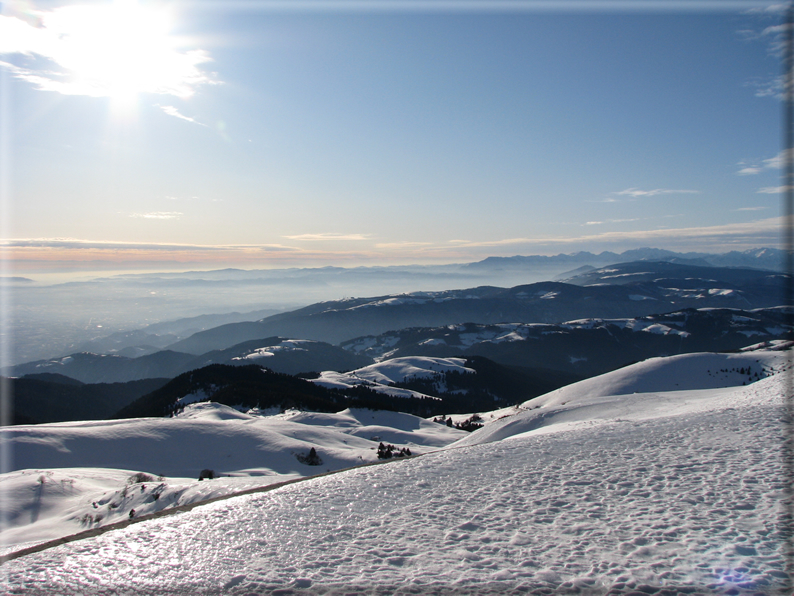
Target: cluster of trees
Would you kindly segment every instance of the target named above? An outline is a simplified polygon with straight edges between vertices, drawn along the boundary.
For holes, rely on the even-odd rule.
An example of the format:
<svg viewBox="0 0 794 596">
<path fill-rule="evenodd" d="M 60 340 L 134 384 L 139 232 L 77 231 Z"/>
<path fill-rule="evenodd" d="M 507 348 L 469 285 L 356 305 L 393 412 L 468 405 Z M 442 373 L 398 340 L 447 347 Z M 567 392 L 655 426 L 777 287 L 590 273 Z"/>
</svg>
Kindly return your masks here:
<svg viewBox="0 0 794 596">
<path fill-rule="evenodd" d="M 375 391 L 363 385 L 341 389 L 331 389 L 312 383 L 304 378 L 271 371 L 258 365 L 238 366 L 215 364 L 180 375 L 154 391 L 143 396 L 116 413 L 115 418 L 175 416 L 185 408 L 176 402 L 184 396 L 202 394 L 207 396 L 205 400 L 236 407 L 267 409 L 275 407 L 281 410 L 294 409 L 321 412 L 336 412 L 346 408 L 356 408 L 405 412 L 424 418 L 436 415 L 488 410 L 521 402 L 528 397 L 522 389 L 526 384 L 526 375 L 479 357 L 466 359 L 466 366 L 477 370 L 477 374 L 450 372 L 433 379 L 412 379 L 398 385 L 442 398 L 399 398 Z M 465 430 L 474 430 L 475 419 L 459 426 Z M 446 393 L 437 392 L 437 384 L 446 385 Z"/>
<path fill-rule="evenodd" d="M 395 446 L 381 442 L 378 447 L 377 454 L 378 459 L 390 459 L 393 457 L 410 457 L 412 454 L 409 448 L 398 448 Z"/>
<path fill-rule="evenodd" d="M 172 403 L 165 406 L 165 416 L 170 417 L 176 417 L 185 409 L 186 405 L 185 403 L 180 403 L 178 400 Z"/>
<path fill-rule="evenodd" d="M 707 370 L 708 376 L 715 376 L 721 374 L 725 374 L 734 372 L 747 377 L 747 381 L 743 381 L 743 385 L 757 381 L 769 375 L 771 373 L 764 368 L 760 371 L 762 372 L 754 371 L 750 365 L 746 367 L 736 367 L 729 369 L 726 368 L 717 370 L 713 374 L 711 370 Z"/>
<path fill-rule="evenodd" d="M 483 424 L 481 423 L 482 419 L 478 414 L 474 414 L 462 422 L 453 425 L 458 429 L 470 432 L 482 428 Z"/>
<path fill-rule="evenodd" d="M 336 412 L 346 408 L 360 408 L 406 412 L 422 417 L 431 416 L 445 410 L 443 403 L 437 400 L 416 398 L 404 399 L 378 393 L 364 386 L 360 386 L 339 390 L 329 389 L 294 376 L 275 372 L 257 365 L 235 366 L 216 364 L 180 375 L 159 389 L 140 398 L 118 412 L 116 418 L 171 416 L 180 412 L 184 407 L 175 403 L 183 396 L 202 392 L 207 396 L 206 400 L 231 406 L 239 406 L 264 409 L 274 407 L 284 410 L 292 408 L 320 412 Z"/>
<path fill-rule="evenodd" d="M 445 415 L 433 419 L 434 422 L 466 431 L 471 432 L 483 427 L 482 418 L 476 413 L 463 421 L 458 423 L 453 423 L 452 418 Z"/>
</svg>

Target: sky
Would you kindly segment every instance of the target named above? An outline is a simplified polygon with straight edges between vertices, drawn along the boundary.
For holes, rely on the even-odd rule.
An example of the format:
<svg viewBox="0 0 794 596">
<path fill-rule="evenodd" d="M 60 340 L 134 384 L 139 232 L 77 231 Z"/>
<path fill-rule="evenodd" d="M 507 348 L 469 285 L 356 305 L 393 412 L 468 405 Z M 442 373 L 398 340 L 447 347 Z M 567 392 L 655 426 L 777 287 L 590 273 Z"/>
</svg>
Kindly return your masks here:
<svg viewBox="0 0 794 596">
<path fill-rule="evenodd" d="M 0 19 L 0 80 L 3 255 L 15 274 L 62 270 L 316 266 L 470 262 L 491 256 L 613 250 L 652 246 L 674 250 L 715 252 L 781 245 L 781 4 L 750 1 L 485 2 L 410 1 L 88 1 L 66 2 L 15 0 L 3 3 Z"/>
</svg>

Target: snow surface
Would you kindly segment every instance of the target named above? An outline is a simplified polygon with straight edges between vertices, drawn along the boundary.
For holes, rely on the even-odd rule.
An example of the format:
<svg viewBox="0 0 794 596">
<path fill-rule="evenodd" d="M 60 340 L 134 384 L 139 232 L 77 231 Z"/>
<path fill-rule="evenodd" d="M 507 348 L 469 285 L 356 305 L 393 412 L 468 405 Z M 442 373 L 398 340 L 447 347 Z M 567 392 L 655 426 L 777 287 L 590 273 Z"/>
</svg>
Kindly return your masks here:
<svg viewBox="0 0 794 596">
<path fill-rule="evenodd" d="M 364 367 L 350 373 L 360 378 L 383 384 L 400 383 L 413 378 L 435 378 L 441 373 L 449 372 L 476 373 L 473 369 L 465 367 L 465 358 L 438 358 L 413 356 L 396 358 Z"/>
<path fill-rule="evenodd" d="M 396 397 L 405 398 L 415 397 L 429 399 L 439 399 L 419 392 L 393 387 L 391 385 L 417 379 L 437 379 L 440 391 L 445 391 L 443 384 L 443 373 L 452 372 L 475 374 L 475 370 L 465 366 L 465 358 L 440 358 L 413 356 L 390 359 L 346 373 L 340 373 L 333 371 L 323 371 L 317 379 L 310 379 L 313 383 L 333 389 L 343 389 L 359 385 L 364 385 L 376 391 Z"/>
<path fill-rule="evenodd" d="M 759 350 L 735 353 L 690 353 L 667 357 L 652 358 L 608 373 L 571 384 L 523 403 L 524 407 L 538 408 L 567 403 L 583 402 L 591 398 L 645 392 L 663 392 L 683 390 L 721 388 L 741 385 L 751 379 L 762 378 L 788 369 L 791 356 L 789 352 Z M 751 374 L 740 374 L 739 369 L 749 369 Z"/>
<path fill-rule="evenodd" d="M 416 455 L 450 444 L 467 433 L 404 413 L 350 409 L 334 414 L 293 412 L 267 417 L 250 415 L 220 404 L 206 402 L 188 405 L 178 417 L 59 423 L 11 427 L 3 430 L 3 440 L 13 444 L 14 472 L 0 475 L 0 492 L 3 498 L 3 528 L 0 538 L 4 551 L 18 550 L 20 543 L 41 542 L 124 519 L 132 509 L 139 515 L 278 482 L 377 461 L 376 450 L 380 440 L 410 449 Z M 133 494 L 128 491 L 128 480 L 138 471 L 162 480 L 143 482 L 146 486 Z M 323 465 L 310 466 L 300 462 L 295 455 L 305 455 L 315 446 Z M 203 468 L 212 470 L 222 478 L 201 482 L 197 480 Z"/>
<path fill-rule="evenodd" d="M 473 594 L 535 593 L 624 594 L 682 593 L 707 594 L 789 594 L 781 513 L 787 478 L 781 461 L 783 397 L 790 352 L 753 350 L 734 354 L 695 354 L 651 360 L 566 387 L 494 416 L 485 427 L 440 450 L 382 466 L 356 468 L 259 493 L 214 502 L 168 517 L 145 521 L 9 561 L 3 566 L 8 594 L 137 593 L 259 594 L 275 590 L 296 594 L 404 593 Z M 338 414 L 284 413 L 271 421 L 320 432 L 330 427 L 350 441 L 362 434 L 387 429 L 443 431 L 446 427 L 402 414 L 347 410 Z M 243 414 L 207 404 L 189 405 L 191 423 L 253 425 Z M 41 487 L 68 491 L 69 470 L 59 470 L 66 476 L 37 481 L 49 472 L 27 472 L 27 489 Z M 123 496 L 146 506 L 139 484 L 131 483 Z M 723 387 L 748 379 L 747 368 L 761 380 L 745 386 Z M 69 428 L 97 423 L 64 423 L 37 427 Z M 152 442 L 165 428 L 150 428 Z M 106 497 L 120 499 L 123 488 Z M 32 514 L 21 506 L 18 518 Z M 60 446 L 77 446 L 61 437 Z"/>
<path fill-rule="evenodd" d="M 351 373 L 340 373 L 333 371 L 323 371 L 318 378 L 309 380 L 312 382 L 323 387 L 342 390 L 361 385 L 377 392 L 399 398 L 416 398 L 433 399 L 438 400 L 439 398 L 411 390 L 395 387 L 356 377 Z"/>
<path fill-rule="evenodd" d="M 231 358 L 233 361 L 252 360 L 273 357 L 276 352 L 308 351 L 300 345 L 311 343 L 317 343 L 310 340 L 298 340 L 290 339 L 288 340 L 283 340 L 280 344 L 258 348 L 243 356 Z"/>
<path fill-rule="evenodd" d="M 583 418 L 557 432 L 524 433 L 507 441 L 449 449 L 388 465 L 354 469 L 261 493 L 231 498 L 165 518 L 153 519 L 13 560 L 4 565 L 8 593 L 163 593 L 174 592 L 248 594 L 286 588 L 285 593 L 370 594 L 415 593 L 467 594 L 540 593 L 656 593 L 663 587 L 703 594 L 782 593 L 787 576 L 779 515 L 785 480 L 780 461 L 783 376 L 776 375 L 743 388 L 681 392 L 657 418 L 605 422 Z M 627 394 L 622 399 L 629 408 L 649 398 Z"/>
</svg>

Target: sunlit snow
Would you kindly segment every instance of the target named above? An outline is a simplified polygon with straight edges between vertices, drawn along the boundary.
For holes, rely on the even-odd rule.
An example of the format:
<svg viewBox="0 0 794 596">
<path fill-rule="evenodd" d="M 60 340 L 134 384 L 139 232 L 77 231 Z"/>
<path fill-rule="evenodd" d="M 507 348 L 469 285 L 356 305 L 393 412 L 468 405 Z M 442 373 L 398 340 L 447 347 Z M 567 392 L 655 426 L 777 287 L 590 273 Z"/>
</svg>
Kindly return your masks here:
<svg viewBox="0 0 794 596">
<path fill-rule="evenodd" d="M 790 353 L 755 349 L 733 354 L 697 354 L 653 359 L 560 389 L 489 418 L 485 427 L 458 440 L 418 458 L 345 471 L 262 492 L 201 505 L 178 515 L 148 520 L 5 562 L 9 593 L 179 592 L 249 594 L 281 589 L 308 594 L 425 592 L 474 594 L 533 593 L 675 593 L 728 594 L 783 593 L 788 578 L 780 513 L 787 481 L 781 462 L 783 395 Z M 403 434 L 420 429 L 443 431 L 445 426 L 393 413 L 367 428 L 366 411 L 335 414 L 292 413 L 279 416 L 281 442 L 298 432 L 301 446 L 358 440 L 369 432 L 400 427 Z M 19 484 L 14 490 L 82 491 L 77 485 L 104 482 L 101 471 L 47 470 L 16 472 L 1 481 Z M 235 431 L 260 424 L 255 417 L 198 403 L 184 422 L 235 425 Z M 40 426 L 64 431 L 38 436 L 51 454 L 77 446 L 68 430 L 99 422 Z M 136 483 L 115 470 L 131 501 L 162 481 Z M 150 443 L 176 418 L 148 428 Z M 33 515 L 30 508 L 18 507 L 17 518 Z M 118 500 L 124 488 L 118 488 L 104 497 Z M 334 437 L 310 433 L 333 429 Z M 124 424 L 155 424 L 151 418 Z M 215 480 L 192 484 L 212 487 Z"/>
</svg>

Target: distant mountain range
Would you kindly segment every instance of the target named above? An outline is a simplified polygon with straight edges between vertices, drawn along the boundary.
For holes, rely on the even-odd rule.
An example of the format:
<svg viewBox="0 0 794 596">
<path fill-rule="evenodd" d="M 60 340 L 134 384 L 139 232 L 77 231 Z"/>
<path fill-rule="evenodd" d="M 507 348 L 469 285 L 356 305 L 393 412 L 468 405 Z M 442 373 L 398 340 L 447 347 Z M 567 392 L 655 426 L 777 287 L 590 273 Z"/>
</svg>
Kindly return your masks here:
<svg viewBox="0 0 794 596">
<path fill-rule="evenodd" d="M 757 269 L 714 267 L 667 261 L 636 261 L 577 271 L 563 282 L 542 282 L 505 289 L 490 286 L 438 292 L 423 292 L 322 302 L 295 311 L 277 314 L 254 322 L 237 322 L 198 332 L 159 351 L 136 357 L 78 352 L 62 358 L 31 362 L 2 371 L 14 379 L 16 422 L 94 419 L 116 415 L 116 411 L 132 403 L 123 415 L 162 415 L 162 408 L 184 397 L 183 387 L 193 387 L 195 395 L 224 403 L 309 408 L 374 407 L 422 413 L 484 410 L 483 400 L 508 405 L 585 377 L 601 374 L 647 358 L 692 352 L 737 350 L 751 344 L 791 338 L 792 306 L 782 306 L 788 275 Z M 356 381 L 362 368 L 394 358 L 462 358 L 479 372 L 476 376 L 454 375 L 441 379 L 409 378 L 375 387 Z M 319 386 L 291 375 L 313 378 L 327 371 L 339 373 L 316 380 L 350 385 L 337 389 Z M 398 387 L 413 396 L 406 401 L 389 387 Z M 429 404 L 437 397 L 446 403 L 440 410 Z M 261 368 L 266 366 L 268 383 L 262 384 Z M 194 387 L 184 379 L 203 379 Z M 190 320 L 175 326 L 189 330 Z M 270 391 L 273 399 L 261 400 Z M 227 382 L 223 378 L 248 380 Z"/>
<path fill-rule="evenodd" d="M 430 327 L 468 322 L 487 323 L 517 322 L 530 323 L 559 323 L 567 320 L 586 317 L 621 318 L 668 312 L 685 308 L 763 308 L 782 304 L 786 275 L 751 269 L 703 267 L 665 262 L 632 262 L 615 265 L 571 278 L 568 283 L 542 282 L 507 289 L 487 286 L 469 289 L 356 298 L 318 303 L 295 311 L 276 315 L 257 321 L 225 325 L 201 332 L 167 347 L 172 350 L 197 354 L 216 349 L 223 349 L 245 341 L 274 335 L 310 339 L 336 344 L 363 335 L 372 335 L 410 327 Z"/>
<path fill-rule="evenodd" d="M 533 255 L 529 256 L 489 257 L 481 261 L 464 265 L 463 268 L 471 270 L 500 269 L 534 269 L 555 268 L 568 263 L 572 267 L 592 266 L 599 267 L 607 265 L 635 261 L 669 261 L 675 263 L 706 266 L 753 268 L 774 271 L 784 271 L 785 251 L 772 248 L 756 248 L 743 251 L 734 251 L 718 254 L 690 252 L 682 253 L 656 248 L 640 248 L 618 253 L 606 251 L 599 254 L 594 254 L 586 251 L 568 254 L 560 254 L 552 256 Z"/>
<path fill-rule="evenodd" d="M 755 269 L 730 267 L 717 267 L 709 265 L 694 265 L 677 261 L 636 261 L 596 268 L 590 268 L 560 280 L 564 282 L 582 286 L 603 285 L 623 285 L 649 283 L 666 288 L 711 289 L 715 282 L 723 282 L 743 292 L 750 292 L 755 295 L 767 292 L 771 289 L 781 287 L 781 280 L 786 279 L 787 275 Z M 780 300 L 781 295 L 773 298 Z"/>
<path fill-rule="evenodd" d="M 764 340 L 780 338 L 789 332 L 783 311 L 758 311 L 781 305 L 787 275 L 758 270 L 693 266 L 664 262 L 632 262 L 591 270 L 568 279 L 568 283 L 543 282 L 506 289 L 491 287 L 349 299 L 319 303 L 294 311 L 270 316 L 259 321 L 228 324 L 194 334 L 162 350 L 135 358 L 87 353 L 23 364 L 3 372 L 14 377 L 45 372 L 62 374 L 86 383 L 123 382 L 148 378 L 172 378 L 184 372 L 213 364 L 261 364 L 277 372 L 292 374 L 329 370 L 344 371 L 358 368 L 399 348 L 401 355 L 482 355 L 504 364 L 548 368 L 583 375 L 598 374 L 641 358 L 684 351 L 727 350 L 742 347 L 751 336 Z M 564 331 L 547 326 L 546 335 L 557 335 L 560 345 L 547 344 L 541 355 L 523 354 L 518 347 L 493 343 L 488 335 L 500 324 L 518 325 L 515 332 L 531 336 L 532 324 L 557 325 L 579 319 L 598 319 L 623 321 L 591 325 L 593 332 L 606 333 L 607 343 L 586 340 L 566 346 L 561 338 L 573 334 L 570 322 Z M 673 314 L 663 318 L 683 333 L 660 339 L 631 333 L 632 328 L 653 326 L 643 318 L 699 308 L 688 315 L 685 327 L 673 322 Z M 473 345 L 462 340 L 440 345 L 445 334 L 429 330 L 472 324 L 477 331 L 461 332 L 486 343 L 467 353 Z M 606 346 L 624 336 L 636 353 L 622 345 L 611 357 Z M 704 309 L 741 309 L 741 326 L 730 315 Z M 568 362 L 577 348 L 576 363 Z M 617 325 L 622 331 L 609 331 Z"/>
<path fill-rule="evenodd" d="M 373 336 L 360 337 L 341 344 L 345 349 L 377 359 L 388 359 L 409 356 L 447 357 L 454 356 L 482 356 L 501 364 L 543 368 L 588 377 L 604 373 L 647 358 L 694 352 L 719 352 L 732 351 L 754 344 L 788 337 L 791 333 L 791 306 L 746 311 L 733 309 L 687 309 L 671 313 L 626 319 L 580 319 L 561 324 L 480 324 L 470 323 L 427 328 L 409 328 Z"/>
<path fill-rule="evenodd" d="M 256 321 L 314 303 L 354 296 L 386 296 L 421 290 L 434 292 L 487 286 L 505 288 L 545 281 L 560 281 L 595 268 L 633 261 L 661 261 L 704 266 L 725 266 L 780 271 L 784 268 L 784 251 L 762 248 L 722 254 L 680 253 L 652 248 L 641 248 L 618 254 L 613 252 L 493 257 L 474 263 L 361 267 L 335 267 L 165 272 L 121 275 L 49 286 L 33 283 L 12 285 L 17 307 L 9 325 L 15 337 L 9 359 L 14 364 L 59 357 L 82 351 L 135 357 L 155 353 L 198 332 L 225 324 Z M 328 335 L 311 336 L 289 330 L 272 329 L 252 336 L 241 336 L 230 343 L 190 351 L 198 355 L 210 349 L 226 348 L 242 341 L 276 335 L 339 342 Z M 355 330 L 354 335 L 386 331 L 372 328 Z M 428 325 L 437 324 L 427 320 L 409 324 Z"/>
<path fill-rule="evenodd" d="M 223 350 L 213 350 L 199 356 L 170 350 L 164 350 L 136 358 L 114 355 L 102 355 L 85 352 L 73 354 L 67 357 L 23 364 L 12 368 L 13 376 L 19 377 L 41 373 L 55 373 L 73 378 L 84 383 L 103 383 L 124 382 L 149 378 L 171 378 L 188 371 L 214 364 L 225 364 L 236 365 L 259 364 L 279 373 L 293 374 L 325 370 L 347 371 L 372 363 L 372 359 L 326 343 L 304 340 L 287 340 L 276 336 L 263 339 L 247 341 Z"/>
</svg>

